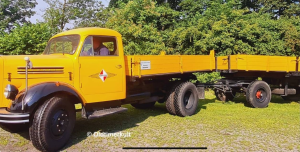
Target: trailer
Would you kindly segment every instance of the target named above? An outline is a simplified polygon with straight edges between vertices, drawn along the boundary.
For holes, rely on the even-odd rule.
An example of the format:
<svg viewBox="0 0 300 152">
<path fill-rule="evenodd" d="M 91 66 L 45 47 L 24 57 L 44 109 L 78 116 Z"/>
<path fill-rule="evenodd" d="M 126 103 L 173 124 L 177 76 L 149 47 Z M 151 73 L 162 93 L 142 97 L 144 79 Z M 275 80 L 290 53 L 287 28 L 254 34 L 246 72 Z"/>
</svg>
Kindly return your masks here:
<svg viewBox="0 0 300 152">
<path fill-rule="evenodd" d="M 42 55 L 30 55 L 0 56 L 0 66 L 4 68 L 0 69 L 0 91 L 4 92 L 0 96 L 0 125 L 12 131 L 18 131 L 24 129 L 29 129 L 29 135 L 33 145 L 40 151 L 57 151 L 65 145 L 71 136 L 76 120 L 76 111 L 80 111 L 83 118 L 92 119 L 127 111 L 122 105 L 128 104 L 141 109 L 153 107 L 156 102 L 165 103 L 167 111 L 171 114 L 183 117 L 192 115 L 196 113 L 199 99 L 204 99 L 204 86 L 214 87 L 217 97 L 223 101 L 233 97 L 236 92 L 245 92 L 248 100 L 255 107 L 262 108 L 267 106 L 270 101 L 271 96 L 270 92 L 279 94 L 286 98 L 299 95 L 299 58 L 293 57 L 279 57 L 236 55 L 216 58 L 213 50 L 209 55 L 134 55 L 126 56 L 123 49 L 122 36 L 117 31 L 103 28 L 80 28 L 59 33 L 50 39 Z M 192 83 L 188 80 L 196 79 L 194 72 L 212 72 L 219 70 L 224 78 L 215 84 Z M 80 104 L 82 109 L 75 109 L 75 104 Z M 261 76 L 263 81 L 256 79 Z M 275 85 L 270 88 L 269 84 Z"/>
<path fill-rule="evenodd" d="M 211 84 L 213 85 L 206 84 L 206 86 L 212 86 L 216 95 L 217 99 L 224 101 L 232 100 L 235 96 L 237 92 L 245 93 L 247 102 L 249 102 L 252 107 L 261 108 L 267 107 L 271 99 L 271 94 L 279 95 L 285 100 L 296 101 L 300 101 L 300 75 L 299 70 L 300 63 L 299 57 L 277 56 L 251 55 L 230 55 L 228 56 L 223 56 L 215 57 L 215 71 L 220 72 L 223 79 L 219 80 L 216 84 Z"/>
</svg>

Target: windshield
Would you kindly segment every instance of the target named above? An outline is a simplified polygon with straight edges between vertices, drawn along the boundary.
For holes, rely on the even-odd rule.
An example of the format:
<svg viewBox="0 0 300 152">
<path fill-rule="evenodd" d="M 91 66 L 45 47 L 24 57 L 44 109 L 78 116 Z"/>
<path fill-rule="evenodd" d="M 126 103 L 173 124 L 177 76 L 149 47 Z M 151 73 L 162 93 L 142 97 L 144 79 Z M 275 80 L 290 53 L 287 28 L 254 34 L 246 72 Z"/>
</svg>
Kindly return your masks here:
<svg viewBox="0 0 300 152">
<path fill-rule="evenodd" d="M 68 54 L 74 54 L 77 48 L 79 43 L 80 37 L 79 35 L 70 35 L 66 36 L 63 36 L 54 38 L 49 41 L 45 50 L 43 54 L 55 54 L 59 53 Z"/>
</svg>

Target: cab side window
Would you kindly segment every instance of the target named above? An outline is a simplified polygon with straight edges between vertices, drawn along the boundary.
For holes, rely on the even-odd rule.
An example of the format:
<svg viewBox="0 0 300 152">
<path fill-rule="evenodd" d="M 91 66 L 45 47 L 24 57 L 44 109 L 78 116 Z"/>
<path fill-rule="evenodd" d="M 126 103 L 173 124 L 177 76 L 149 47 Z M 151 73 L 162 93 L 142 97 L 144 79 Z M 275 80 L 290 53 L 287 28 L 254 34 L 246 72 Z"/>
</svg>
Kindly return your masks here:
<svg viewBox="0 0 300 152">
<path fill-rule="evenodd" d="M 82 48 L 80 56 L 117 56 L 119 55 L 117 47 L 117 42 L 115 37 L 105 36 L 88 36 L 85 41 Z"/>
<path fill-rule="evenodd" d="M 80 56 L 93 56 L 94 54 L 94 50 L 92 46 L 93 45 L 92 42 L 93 37 L 91 36 L 90 36 L 86 38 L 82 48 Z"/>
</svg>

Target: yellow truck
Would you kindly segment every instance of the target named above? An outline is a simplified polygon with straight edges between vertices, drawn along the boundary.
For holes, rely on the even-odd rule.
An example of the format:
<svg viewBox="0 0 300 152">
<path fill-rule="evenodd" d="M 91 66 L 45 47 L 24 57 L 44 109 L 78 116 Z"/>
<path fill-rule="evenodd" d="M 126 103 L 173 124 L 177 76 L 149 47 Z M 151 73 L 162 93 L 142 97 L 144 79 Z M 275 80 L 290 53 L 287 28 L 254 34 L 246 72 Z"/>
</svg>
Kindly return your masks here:
<svg viewBox="0 0 300 152">
<path fill-rule="evenodd" d="M 124 56 L 122 38 L 120 34 L 114 30 L 102 28 L 81 28 L 63 32 L 51 37 L 42 55 L 30 55 L 0 56 L 0 87 L 0 91 L 4 92 L 0 97 L 0 123 L 2 127 L 12 131 L 17 131 L 29 127 L 29 135 L 34 146 L 40 151 L 56 151 L 62 148 L 70 138 L 75 124 L 76 104 L 80 104 L 82 108 L 80 110 L 83 118 L 92 119 L 128 110 L 120 105 L 129 104 L 136 108 L 146 108 L 153 107 L 156 102 L 165 103 L 167 111 L 171 114 L 184 117 L 195 114 L 199 99 L 204 99 L 204 86 L 214 87 L 218 100 L 229 100 L 238 91 L 246 93 L 247 100 L 253 107 L 262 108 L 267 106 L 271 99 L 271 92 L 287 97 L 299 95 L 299 58 L 293 57 L 279 57 L 236 55 L 238 56 L 215 57 L 213 50 L 209 55 L 155 55 L 140 55 Z M 225 78 L 214 84 L 191 83 L 189 79 L 195 79 L 194 72 L 212 72 L 219 71 Z M 258 75 L 265 81 L 257 80 Z M 268 83 L 275 87 L 272 91 Z"/>
</svg>

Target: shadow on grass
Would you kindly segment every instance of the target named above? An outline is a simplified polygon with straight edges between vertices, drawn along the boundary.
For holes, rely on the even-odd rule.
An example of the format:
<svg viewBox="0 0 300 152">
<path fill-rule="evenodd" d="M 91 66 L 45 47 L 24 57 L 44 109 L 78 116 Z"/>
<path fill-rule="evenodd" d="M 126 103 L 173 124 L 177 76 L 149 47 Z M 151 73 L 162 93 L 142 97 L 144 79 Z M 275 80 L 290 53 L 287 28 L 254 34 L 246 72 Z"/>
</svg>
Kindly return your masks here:
<svg viewBox="0 0 300 152">
<path fill-rule="evenodd" d="M 271 101 L 271 103 L 286 104 L 288 104 L 292 102 L 298 102 L 298 103 L 300 102 L 295 100 L 299 99 L 297 100 L 299 100 L 300 96 L 298 94 L 297 97 L 293 97 L 289 100 L 284 100 L 283 97 L 282 97 L 279 95 L 273 95 Z"/>
<path fill-rule="evenodd" d="M 202 110 L 200 109 L 206 109 L 206 105 L 210 103 L 214 103 L 216 99 L 216 98 L 212 99 L 200 99 L 198 105 L 196 112 L 197 113 L 198 113 Z"/>
<path fill-rule="evenodd" d="M 132 105 L 124 105 L 122 106 L 128 108 L 128 111 L 125 113 L 121 113 L 108 116 L 101 118 L 89 120 L 81 118 L 81 117 L 80 113 L 77 113 L 77 118 L 74 130 L 71 139 L 67 144 L 62 150 L 65 150 L 73 145 L 74 145 L 78 143 L 87 138 L 87 133 L 89 132 L 93 133 L 98 131 L 102 132 L 111 133 L 119 132 L 127 129 L 132 128 L 139 126 L 138 124 L 144 121 L 149 117 L 153 117 L 164 114 L 168 114 L 168 112 L 165 107 L 165 103 L 156 103 L 154 107 L 149 109 L 136 109 L 132 107 L 130 106 Z M 215 99 L 206 99 L 204 100 L 200 100 L 199 103 L 196 113 L 198 113 L 202 109 L 206 109 L 206 104 L 210 103 L 215 102 Z"/>
<path fill-rule="evenodd" d="M 164 114 L 169 114 L 165 106 L 165 103 L 156 103 L 154 107 L 149 109 L 136 109 L 129 105 L 123 105 L 123 107 L 128 108 L 128 112 L 111 115 L 104 117 L 96 119 L 88 120 L 81 117 L 81 113 L 79 112 L 76 113 L 77 116 L 74 129 L 71 138 L 65 146 L 60 150 L 64 151 L 74 145 L 79 143 L 87 138 L 87 133 L 89 132 L 93 133 L 98 131 L 100 132 L 113 133 L 122 131 L 139 126 L 139 123 L 141 123 L 150 117 L 153 117 Z M 199 100 L 199 103 L 196 112 L 197 113 L 201 111 L 201 109 L 206 109 L 206 105 L 209 103 L 214 103 L 216 99 L 206 99 L 202 100 Z M 28 128 L 21 132 L 16 133 L 27 140 L 30 140 Z"/>
<path fill-rule="evenodd" d="M 246 107 L 253 108 L 246 100 L 246 96 L 245 95 L 241 93 L 237 93 L 236 97 L 231 101 L 229 102 L 240 103 L 244 103 L 245 108 Z M 298 102 L 296 101 L 291 101 L 285 100 L 279 95 L 272 95 L 272 97 L 270 103 L 283 104 L 290 104 L 292 102 Z"/>
<path fill-rule="evenodd" d="M 18 125 L 12 124 L 0 124 L 0 126 L 3 130 L 11 133 L 20 135 L 22 137 L 27 140 L 30 140 L 29 133 L 29 124 L 16 124 Z"/>
</svg>

